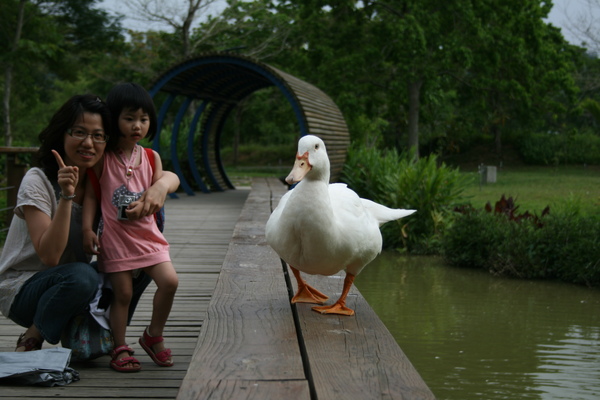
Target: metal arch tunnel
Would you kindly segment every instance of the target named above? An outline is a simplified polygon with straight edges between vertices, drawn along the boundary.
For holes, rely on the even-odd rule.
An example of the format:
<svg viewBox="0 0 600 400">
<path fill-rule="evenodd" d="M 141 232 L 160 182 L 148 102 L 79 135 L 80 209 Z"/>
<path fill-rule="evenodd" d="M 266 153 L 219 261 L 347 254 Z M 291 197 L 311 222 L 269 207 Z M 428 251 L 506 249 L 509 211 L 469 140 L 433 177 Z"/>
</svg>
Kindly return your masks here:
<svg viewBox="0 0 600 400">
<path fill-rule="evenodd" d="M 243 56 L 220 53 L 211 53 L 187 60 L 172 67 L 155 81 L 149 92 L 154 99 L 159 92 L 167 95 L 158 112 L 158 130 L 152 146 L 158 152 L 161 128 L 170 109 L 178 107 L 174 121 L 169 149 L 173 167 L 180 179 L 181 186 L 188 195 L 195 195 L 183 173 L 177 151 L 177 147 L 182 121 L 192 103 L 197 106 L 187 134 L 187 159 L 193 179 L 203 192 L 208 193 L 212 190 L 221 191 L 234 188 L 227 176 L 220 155 L 220 141 L 225 120 L 241 100 L 258 90 L 276 86 L 291 105 L 299 126 L 301 136 L 309 134 L 321 137 L 326 143 L 331 164 L 331 180 L 337 179 L 341 172 L 350 140 L 346 123 L 338 107 L 326 94 L 314 86 L 271 66 Z M 194 153 L 195 137 L 199 125 L 200 161 L 196 162 Z"/>
</svg>

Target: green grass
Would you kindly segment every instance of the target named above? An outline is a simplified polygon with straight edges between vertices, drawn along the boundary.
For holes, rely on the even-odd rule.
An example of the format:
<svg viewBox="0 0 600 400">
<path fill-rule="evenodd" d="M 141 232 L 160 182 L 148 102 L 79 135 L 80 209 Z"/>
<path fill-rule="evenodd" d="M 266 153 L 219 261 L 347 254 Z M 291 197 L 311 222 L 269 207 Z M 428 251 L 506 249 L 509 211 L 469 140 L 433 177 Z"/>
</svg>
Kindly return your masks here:
<svg viewBox="0 0 600 400">
<path fill-rule="evenodd" d="M 544 208 L 549 205 L 551 210 L 568 209 L 578 208 L 583 215 L 600 214 L 600 167 L 564 166 L 556 167 L 520 166 L 497 170 L 497 182 L 484 185 L 480 185 L 480 176 L 477 172 L 467 173 L 470 177 L 470 183 L 464 193 L 467 200 L 476 208 L 483 207 L 488 201 L 493 205 L 503 194 L 507 197 L 512 196 L 516 201 L 520 212 L 530 211 L 539 215 Z"/>
<path fill-rule="evenodd" d="M 488 201 L 493 205 L 503 194 L 507 197 L 512 196 L 516 201 L 520 212 L 528 211 L 539 215 L 544 208 L 549 205 L 552 212 L 557 210 L 576 207 L 585 215 L 600 214 L 600 167 L 596 166 L 587 167 L 575 166 L 548 167 L 538 166 L 518 166 L 497 170 L 497 182 L 484 185 L 480 185 L 480 175 L 476 172 L 463 172 L 470 177 L 469 183 L 464 192 L 464 199 L 477 208 L 484 207 Z M 261 166 L 249 167 L 226 167 L 226 171 L 233 184 L 237 187 L 250 185 L 252 177 L 285 177 L 291 169 L 291 165 L 278 167 Z"/>
</svg>

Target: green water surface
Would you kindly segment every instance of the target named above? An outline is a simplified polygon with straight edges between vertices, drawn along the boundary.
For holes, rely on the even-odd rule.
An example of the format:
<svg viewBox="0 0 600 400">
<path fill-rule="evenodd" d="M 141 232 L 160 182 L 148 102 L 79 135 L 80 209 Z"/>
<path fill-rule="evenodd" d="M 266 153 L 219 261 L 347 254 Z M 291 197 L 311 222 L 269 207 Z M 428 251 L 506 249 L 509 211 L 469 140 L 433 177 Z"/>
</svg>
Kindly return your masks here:
<svg viewBox="0 0 600 400">
<path fill-rule="evenodd" d="M 354 283 L 391 332 L 403 350 L 439 400 L 550 399 L 588 400 L 600 398 L 600 290 L 556 282 L 519 280 L 494 277 L 484 271 L 446 267 L 438 257 L 410 257 L 391 252 L 385 252 L 363 270 Z"/>
</svg>

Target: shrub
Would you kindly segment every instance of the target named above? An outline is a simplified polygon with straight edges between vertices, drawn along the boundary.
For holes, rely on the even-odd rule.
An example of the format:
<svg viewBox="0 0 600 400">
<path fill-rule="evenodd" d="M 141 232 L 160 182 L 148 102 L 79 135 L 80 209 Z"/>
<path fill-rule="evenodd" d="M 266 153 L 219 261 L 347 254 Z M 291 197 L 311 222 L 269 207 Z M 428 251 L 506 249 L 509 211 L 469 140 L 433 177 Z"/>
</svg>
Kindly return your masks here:
<svg viewBox="0 0 600 400">
<path fill-rule="evenodd" d="M 542 256 L 541 263 L 551 272 L 552 276 L 564 281 L 588 285 L 596 287 L 600 286 L 600 235 L 600 217 L 584 217 L 566 213 L 552 216 L 548 219 L 543 229 L 537 243 Z"/>
<path fill-rule="evenodd" d="M 353 146 L 349 149 L 347 161 L 342 172 L 342 180 L 346 183 L 362 197 L 367 198 L 392 208 L 417 209 L 417 214 L 382 226 L 385 247 L 404 247 L 415 253 L 437 253 L 437 241 L 445 223 L 446 216 L 450 214 L 466 183 L 465 176 L 460 174 L 458 170 L 444 165 L 438 166 L 437 159 L 434 155 L 415 160 L 414 154 L 408 153 L 399 154 L 394 150 L 382 151 L 375 148 Z"/>
<path fill-rule="evenodd" d="M 559 279 L 564 281 L 600 287 L 600 218 L 579 215 L 575 212 L 548 213 L 547 209 L 539 216 L 527 212 L 522 214 L 516 214 L 514 206 L 512 212 L 498 211 L 498 205 L 492 210 L 491 208 L 476 210 L 470 207 L 464 207 L 459 210 L 452 224 L 446 231 L 442 240 L 442 249 L 446 260 L 450 265 L 475 268 L 482 268 L 499 275 L 523 278 Z"/>
<path fill-rule="evenodd" d="M 442 251 L 448 264 L 455 266 L 471 268 L 486 268 L 491 257 L 494 245 L 505 236 L 501 229 L 503 226 L 497 224 L 497 217 L 491 214 L 478 211 L 467 207 L 461 213 L 457 215 L 450 226 L 444 233 L 442 240 Z"/>
</svg>

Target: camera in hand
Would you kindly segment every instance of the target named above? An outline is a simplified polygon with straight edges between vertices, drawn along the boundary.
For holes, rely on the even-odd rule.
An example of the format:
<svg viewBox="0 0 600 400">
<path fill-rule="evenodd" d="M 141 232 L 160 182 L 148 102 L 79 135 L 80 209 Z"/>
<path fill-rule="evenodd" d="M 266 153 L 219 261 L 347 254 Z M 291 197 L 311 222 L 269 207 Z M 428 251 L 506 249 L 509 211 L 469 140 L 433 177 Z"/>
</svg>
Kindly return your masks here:
<svg viewBox="0 0 600 400">
<path fill-rule="evenodd" d="M 126 211 L 130 204 L 135 201 L 135 196 L 127 195 L 121 195 L 119 198 L 117 208 L 117 219 L 120 220 L 128 220 L 128 217 L 125 211 Z"/>
</svg>

